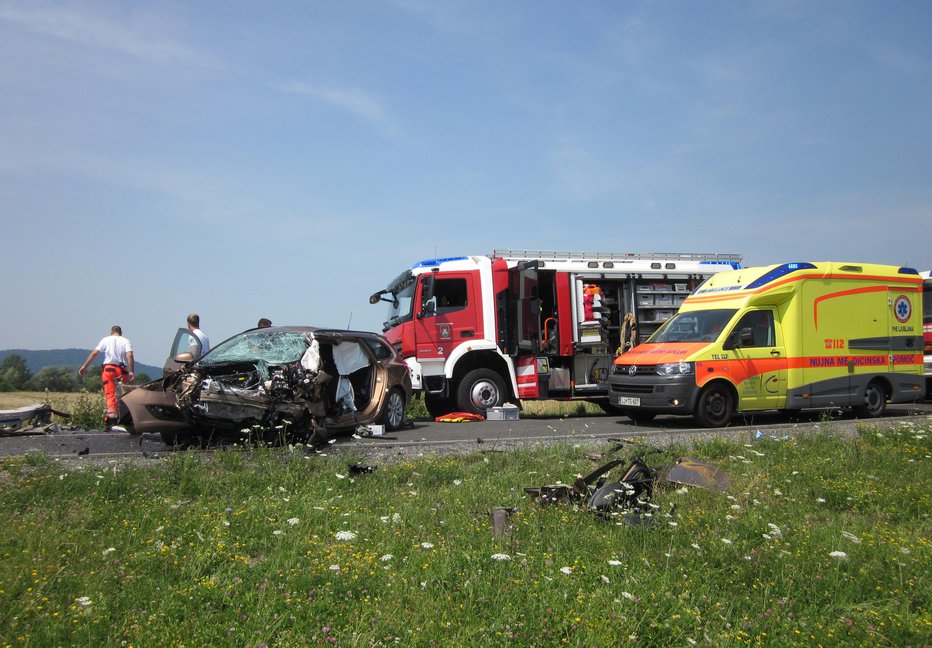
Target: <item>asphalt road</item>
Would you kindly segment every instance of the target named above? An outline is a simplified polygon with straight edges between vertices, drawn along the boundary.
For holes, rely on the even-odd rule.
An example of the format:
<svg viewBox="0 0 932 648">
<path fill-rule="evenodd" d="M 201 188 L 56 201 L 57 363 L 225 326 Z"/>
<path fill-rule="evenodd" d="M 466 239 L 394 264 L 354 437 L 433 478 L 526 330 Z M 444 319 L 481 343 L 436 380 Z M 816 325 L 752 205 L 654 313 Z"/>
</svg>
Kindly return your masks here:
<svg viewBox="0 0 932 648">
<path fill-rule="evenodd" d="M 690 418 L 661 416 L 648 425 L 636 425 L 627 418 L 608 415 L 577 417 L 531 418 L 514 421 L 492 421 L 465 423 L 418 422 L 402 430 L 379 437 L 360 438 L 349 434 L 339 435 L 324 451 L 363 455 L 378 462 L 394 457 L 436 453 L 459 453 L 473 451 L 504 451 L 520 447 L 558 443 L 593 444 L 610 439 L 638 437 L 659 445 L 674 441 L 688 442 L 696 439 L 725 435 L 735 438 L 753 439 L 758 433 L 780 437 L 818 429 L 830 429 L 852 432 L 860 422 L 847 412 L 829 416 L 825 411 L 811 411 L 792 418 L 772 413 L 735 418 L 732 427 L 715 429 L 697 428 Z M 158 435 L 131 436 L 125 433 L 53 428 L 40 434 L 17 434 L 0 437 L 0 457 L 21 456 L 30 452 L 42 452 L 50 458 L 99 462 L 124 459 L 156 459 L 177 451 L 165 446 Z M 928 419 L 932 414 L 932 401 L 917 404 L 888 406 L 886 416 L 878 420 L 884 425 L 903 420 Z"/>
</svg>

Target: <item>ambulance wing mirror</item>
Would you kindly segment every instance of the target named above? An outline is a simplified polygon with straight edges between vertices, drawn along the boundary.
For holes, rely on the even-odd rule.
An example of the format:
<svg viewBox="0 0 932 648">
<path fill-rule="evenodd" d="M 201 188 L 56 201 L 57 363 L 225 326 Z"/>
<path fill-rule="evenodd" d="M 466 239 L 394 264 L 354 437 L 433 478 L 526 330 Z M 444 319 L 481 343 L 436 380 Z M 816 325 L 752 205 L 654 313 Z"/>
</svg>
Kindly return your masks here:
<svg viewBox="0 0 932 648">
<path fill-rule="evenodd" d="M 730 350 L 742 347 L 750 346 L 754 346 L 754 335 L 752 327 L 745 327 L 740 329 L 733 331 L 723 345 L 723 350 Z"/>
</svg>

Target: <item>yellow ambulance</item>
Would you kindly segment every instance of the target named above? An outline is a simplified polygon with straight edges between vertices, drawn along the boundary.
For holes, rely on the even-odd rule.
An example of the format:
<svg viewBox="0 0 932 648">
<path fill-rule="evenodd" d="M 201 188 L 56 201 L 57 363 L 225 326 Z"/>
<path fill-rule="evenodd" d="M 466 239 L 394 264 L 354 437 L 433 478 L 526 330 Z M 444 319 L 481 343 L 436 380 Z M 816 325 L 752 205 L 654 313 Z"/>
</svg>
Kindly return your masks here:
<svg viewBox="0 0 932 648">
<path fill-rule="evenodd" d="M 747 411 L 850 407 L 861 417 L 882 416 L 888 403 L 911 402 L 924 396 L 923 364 L 922 279 L 917 270 L 884 265 L 823 262 L 802 262 L 717 272 L 690 294 L 675 316 L 670 319 L 645 342 L 617 357 L 609 381 L 611 405 L 638 422 L 647 422 L 658 414 L 691 414 L 699 425 L 710 427 L 726 426 L 737 411 Z"/>
</svg>

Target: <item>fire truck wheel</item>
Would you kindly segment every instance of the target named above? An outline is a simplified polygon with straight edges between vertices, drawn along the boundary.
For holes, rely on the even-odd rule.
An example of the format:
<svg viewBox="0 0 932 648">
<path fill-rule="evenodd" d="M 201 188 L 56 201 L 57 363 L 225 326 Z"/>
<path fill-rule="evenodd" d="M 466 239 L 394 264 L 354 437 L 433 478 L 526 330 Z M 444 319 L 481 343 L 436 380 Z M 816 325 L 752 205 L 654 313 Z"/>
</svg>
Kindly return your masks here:
<svg viewBox="0 0 932 648">
<path fill-rule="evenodd" d="M 405 412 L 405 401 L 404 396 L 400 389 L 394 388 L 386 396 L 387 399 L 384 412 L 379 423 L 383 423 L 388 431 L 395 431 L 401 428 L 404 422 Z"/>
<path fill-rule="evenodd" d="M 451 412 L 455 409 L 453 401 L 449 398 L 442 397 L 430 394 L 424 394 L 424 403 L 427 410 L 431 417 L 435 418 L 442 416 Z"/>
<path fill-rule="evenodd" d="M 704 427 L 724 427 L 731 421 L 735 410 L 734 400 L 730 391 L 725 385 L 713 383 L 705 387 L 699 397 L 694 414 L 695 420 Z"/>
<path fill-rule="evenodd" d="M 500 377 L 496 372 L 488 369 L 475 369 L 466 374 L 458 386 L 457 391 L 457 398 L 458 408 L 463 411 L 477 414 L 484 415 L 488 409 L 502 404 L 504 400 L 504 386 Z"/>
<path fill-rule="evenodd" d="M 855 414 L 860 418 L 874 418 L 882 416 L 885 411 L 887 397 L 886 392 L 880 382 L 875 380 L 868 384 L 863 397 L 863 404 L 854 408 Z"/>
</svg>

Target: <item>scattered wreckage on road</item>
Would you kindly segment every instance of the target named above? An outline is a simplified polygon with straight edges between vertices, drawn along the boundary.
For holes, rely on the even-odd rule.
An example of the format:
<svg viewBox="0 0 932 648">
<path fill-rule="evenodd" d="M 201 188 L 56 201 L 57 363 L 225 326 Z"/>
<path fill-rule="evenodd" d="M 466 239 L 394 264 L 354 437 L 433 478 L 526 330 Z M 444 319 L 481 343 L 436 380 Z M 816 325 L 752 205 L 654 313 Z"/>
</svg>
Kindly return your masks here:
<svg viewBox="0 0 932 648">
<path fill-rule="evenodd" d="M 68 419 L 70 414 L 54 410 L 49 403 L 38 403 L 11 409 L 0 410 L 0 435 L 19 434 L 43 434 L 52 426 L 57 425 L 52 422 L 52 414 Z"/>
<path fill-rule="evenodd" d="M 272 327 L 251 330 L 235 335 L 196 359 L 197 349 L 187 348 L 191 341 L 185 329 L 179 329 L 163 379 L 139 386 L 125 386 L 121 401 L 120 423 L 132 434 L 158 433 L 167 445 L 183 445 L 214 436 L 234 436 L 253 441 L 322 443 L 330 430 L 351 429 L 360 425 L 381 424 L 394 431 L 404 424 L 405 407 L 411 397 L 411 382 L 407 367 L 386 339 L 374 333 L 305 327 Z"/>
</svg>

